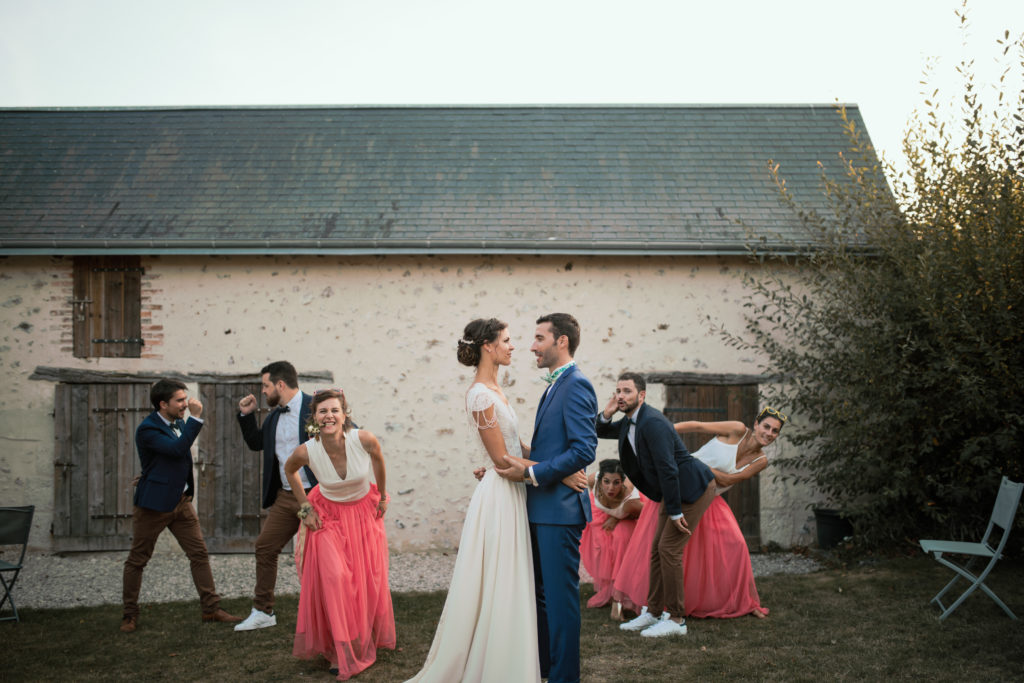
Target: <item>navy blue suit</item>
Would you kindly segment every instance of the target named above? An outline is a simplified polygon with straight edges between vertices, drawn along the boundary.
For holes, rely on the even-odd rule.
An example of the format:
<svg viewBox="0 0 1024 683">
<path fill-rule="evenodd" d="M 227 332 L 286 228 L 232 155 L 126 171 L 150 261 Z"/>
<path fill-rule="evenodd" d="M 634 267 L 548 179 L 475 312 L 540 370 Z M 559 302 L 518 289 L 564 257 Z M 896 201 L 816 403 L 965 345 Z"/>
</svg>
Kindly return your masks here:
<svg viewBox="0 0 1024 683">
<path fill-rule="evenodd" d="M 663 610 L 676 619 L 685 615 L 684 582 L 682 562 L 683 553 L 691 535 L 679 530 L 669 518 L 683 514 L 691 533 L 696 530 L 702 516 L 715 497 L 714 475 L 704 463 L 690 455 L 671 422 L 660 412 L 644 403 L 634 414 L 636 424 L 634 436 L 635 452 L 628 439 L 629 420 L 624 418 L 612 423 L 605 423 L 598 419 L 597 428 L 600 438 L 618 438 L 621 465 L 625 473 L 638 489 L 654 502 L 660 502 L 657 525 L 651 547 L 647 607 L 655 614 Z"/>
<path fill-rule="evenodd" d="M 189 559 L 192 578 L 200 597 L 204 616 L 211 617 L 219 610 L 220 597 L 216 592 L 206 546 L 200 524 L 190 500 L 195 491 L 192 459 L 190 449 L 204 423 L 191 417 L 179 423 L 182 433 L 180 438 L 155 410 L 141 422 L 136 431 L 135 440 L 142 470 L 135 492 L 132 525 L 132 540 L 123 575 L 123 613 L 125 618 L 137 619 L 139 614 L 138 600 L 144 569 L 152 555 L 157 539 L 164 529 L 169 529 Z"/>
<path fill-rule="evenodd" d="M 621 465 L 627 477 L 644 495 L 656 502 L 663 502 L 665 511 L 669 516 L 681 514 L 683 503 L 693 503 L 701 497 L 714 476 L 709 467 L 689 453 L 672 424 L 663 413 L 643 403 L 635 413 L 636 423 L 635 435 L 636 453 L 628 442 L 629 423 L 626 417 L 607 424 L 598 419 L 597 432 L 599 437 L 618 440 Z"/>
<path fill-rule="evenodd" d="M 591 383 L 576 366 L 570 366 L 551 386 L 537 411 L 531 447 L 530 459 L 538 463 L 532 467 L 538 486 L 527 485 L 527 508 L 530 525 L 535 576 L 541 673 L 553 683 L 574 683 L 579 680 L 580 601 L 579 588 L 580 537 L 584 526 L 592 519 L 588 492 L 575 492 L 560 482 L 563 478 L 586 467 L 595 460 L 597 441 L 594 419 L 597 409 L 597 398 Z"/>
<path fill-rule="evenodd" d="M 183 495 L 194 495 L 193 463 L 190 449 L 204 423 L 189 417 L 184 423 L 180 439 L 155 410 L 144 419 L 136 430 L 135 441 L 142 467 L 142 471 L 134 496 L 134 505 L 143 508 L 160 512 L 167 512 L 175 509 Z"/>
<path fill-rule="evenodd" d="M 246 415 L 238 414 L 238 419 L 244 440 L 249 448 L 254 451 L 263 450 L 262 507 L 269 508 L 274 502 L 278 492 L 282 487 L 276 450 L 276 437 L 277 423 L 282 411 L 276 408 L 264 419 L 261 429 L 257 428 L 255 411 Z M 310 415 L 311 396 L 303 392 L 299 421 L 299 444 L 304 443 L 304 429 Z M 317 484 L 316 478 L 308 467 L 303 467 L 311 487 Z"/>
</svg>

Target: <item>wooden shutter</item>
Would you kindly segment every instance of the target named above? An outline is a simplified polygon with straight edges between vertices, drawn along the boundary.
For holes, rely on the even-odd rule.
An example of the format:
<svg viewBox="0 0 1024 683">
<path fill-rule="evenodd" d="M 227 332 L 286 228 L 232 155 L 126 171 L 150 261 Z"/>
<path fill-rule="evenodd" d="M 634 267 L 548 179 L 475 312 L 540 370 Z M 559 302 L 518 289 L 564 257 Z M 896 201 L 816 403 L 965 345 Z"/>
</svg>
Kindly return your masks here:
<svg viewBox="0 0 1024 683">
<path fill-rule="evenodd" d="M 126 549 L 130 546 L 134 490 L 132 481 L 142 470 L 133 444 L 135 428 L 152 409 L 149 403 L 149 386 L 144 384 L 60 384 L 56 386 L 55 405 L 54 515 L 52 528 L 55 551 Z"/>
<path fill-rule="evenodd" d="M 758 393 L 757 384 L 732 385 L 706 385 L 684 384 L 666 386 L 667 403 L 664 412 L 672 422 L 691 420 L 711 422 L 733 420 L 752 426 L 757 411 Z M 751 478 L 733 487 L 723 495 L 735 515 L 750 549 L 757 551 L 760 547 L 760 508 L 758 474 Z M 682 439 L 692 454 L 712 437 L 705 434 L 685 434 Z"/>
<path fill-rule="evenodd" d="M 264 412 L 260 395 L 261 383 L 227 383 L 205 383 L 200 386 L 200 399 L 204 406 L 204 426 L 199 437 L 199 456 L 197 462 L 197 512 L 208 548 L 212 552 L 252 552 L 265 512 L 261 510 L 263 452 L 250 450 L 244 442 L 237 420 L 239 399 L 252 392 L 259 402 L 256 418 L 261 425 Z"/>
<path fill-rule="evenodd" d="M 142 344 L 141 331 L 141 277 L 143 272 L 138 256 L 89 256 L 74 258 L 73 310 L 74 356 L 83 358 L 96 357 L 140 357 Z"/>
</svg>

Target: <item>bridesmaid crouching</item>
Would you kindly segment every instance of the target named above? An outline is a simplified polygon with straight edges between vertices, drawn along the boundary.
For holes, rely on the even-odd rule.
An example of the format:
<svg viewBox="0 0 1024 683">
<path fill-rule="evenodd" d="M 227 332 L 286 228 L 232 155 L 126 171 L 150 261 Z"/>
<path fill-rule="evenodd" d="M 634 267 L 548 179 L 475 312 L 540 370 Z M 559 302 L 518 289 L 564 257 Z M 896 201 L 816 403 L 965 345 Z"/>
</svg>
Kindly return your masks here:
<svg viewBox="0 0 1024 683">
<path fill-rule="evenodd" d="M 644 503 L 644 498 L 626 477 L 618 459 L 605 459 L 600 461 L 598 472 L 588 478 L 592 507 L 593 520 L 584 528 L 581 539 L 581 557 L 583 565 L 593 580 L 595 594 L 586 602 L 589 608 L 603 607 L 611 602 L 611 619 L 621 621 L 623 605 L 619 600 L 613 599 L 614 582 Z"/>
<path fill-rule="evenodd" d="M 322 654 L 339 680 L 345 680 L 374 664 L 377 648 L 394 649 L 397 638 L 388 576 L 388 547 L 383 519 L 388 503 L 385 466 L 378 439 L 370 432 L 354 428 L 344 394 L 339 388 L 314 392 L 310 407 L 311 416 L 307 431 L 314 437 L 297 448 L 286 462 L 285 471 L 300 504 L 302 524 L 296 543 L 296 557 L 301 587 L 293 656 L 309 659 Z M 308 464 L 319 482 L 305 497 L 297 471 Z"/>
</svg>

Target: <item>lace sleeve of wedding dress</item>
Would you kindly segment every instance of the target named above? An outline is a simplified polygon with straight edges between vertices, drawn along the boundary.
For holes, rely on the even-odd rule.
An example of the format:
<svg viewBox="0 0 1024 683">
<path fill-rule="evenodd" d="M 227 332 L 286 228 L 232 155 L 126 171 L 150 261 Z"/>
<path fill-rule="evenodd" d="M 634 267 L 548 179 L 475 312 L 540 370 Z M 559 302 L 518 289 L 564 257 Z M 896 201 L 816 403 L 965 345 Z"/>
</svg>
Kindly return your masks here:
<svg viewBox="0 0 1024 683">
<path fill-rule="evenodd" d="M 475 385 L 469 389 L 466 399 L 467 415 L 471 426 L 475 429 L 491 429 L 500 427 L 497 414 L 497 397 L 490 391 L 481 385 Z"/>
</svg>

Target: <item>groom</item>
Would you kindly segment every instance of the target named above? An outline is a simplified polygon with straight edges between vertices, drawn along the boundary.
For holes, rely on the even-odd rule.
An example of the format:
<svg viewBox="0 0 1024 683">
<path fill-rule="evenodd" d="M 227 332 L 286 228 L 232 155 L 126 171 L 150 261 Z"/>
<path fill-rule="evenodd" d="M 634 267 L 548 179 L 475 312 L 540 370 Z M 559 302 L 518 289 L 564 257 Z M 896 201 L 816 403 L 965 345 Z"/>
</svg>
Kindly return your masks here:
<svg viewBox="0 0 1024 683">
<path fill-rule="evenodd" d="M 538 464 L 526 468 L 511 459 L 508 468 L 496 470 L 506 479 L 527 482 L 527 509 L 530 527 L 535 577 L 541 675 L 553 683 L 577 683 L 580 678 L 580 632 L 579 569 L 581 532 L 592 517 L 588 495 L 562 484 L 562 479 L 583 469 L 595 460 L 597 441 L 595 422 L 598 403 L 592 384 L 575 365 L 573 357 L 580 340 L 580 326 L 572 315 L 554 312 L 538 319 L 531 351 L 536 355 L 538 367 L 549 369 L 545 379 L 549 384 L 538 407 L 529 458 Z"/>
</svg>

